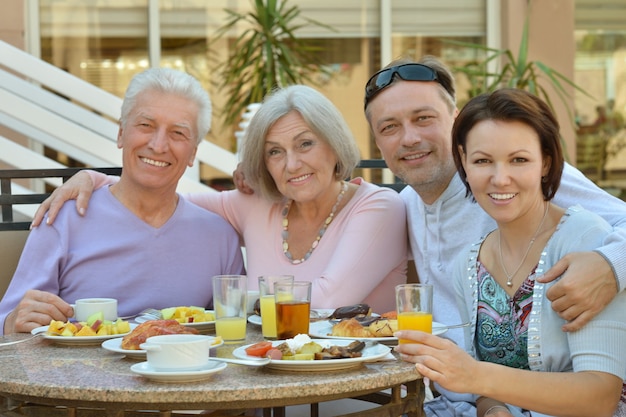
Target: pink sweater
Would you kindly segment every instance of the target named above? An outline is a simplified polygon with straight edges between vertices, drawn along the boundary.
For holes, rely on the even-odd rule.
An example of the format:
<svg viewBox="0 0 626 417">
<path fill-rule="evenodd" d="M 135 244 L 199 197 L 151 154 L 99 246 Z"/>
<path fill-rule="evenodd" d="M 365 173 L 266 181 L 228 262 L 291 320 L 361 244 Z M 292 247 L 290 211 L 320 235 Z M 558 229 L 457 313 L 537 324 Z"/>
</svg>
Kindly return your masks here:
<svg viewBox="0 0 626 417">
<path fill-rule="evenodd" d="M 373 185 L 358 177 L 351 182 L 360 185 L 354 196 L 335 217 L 309 259 L 300 264 L 294 265 L 282 254 L 282 203 L 271 203 L 258 196 L 245 194 L 235 191 L 186 195 L 190 201 L 224 217 L 242 237 L 246 250 L 249 287 L 258 288 L 258 276 L 266 274 L 291 274 L 298 280 L 312 281 L 312 308 L 331 308 L 363 302 L 368 303 L 375 312 L 382 313 L 395 309 L 394 286 L 406 282 L 407 246 L 406 215 L 403 202 L 395 191 Z"/>
<path fill-rule="evenodd" d="M 269 274 L 292 274 L 296 280 L 312 281 L 312 308 L 332 308 L 364 302 L 370 305 L 373 311 L 379 313 L 395 310 L 394 286 L 406 282 L 408 243 L 404 203 L 395 191 L 368 183 L 361 178 L 355 178 L 350 182 L 360 185 L 353 197 L 335 217 L 309 259 L 300 264 L 294 265 L 283 255 L 281 233 L 282 229 L 281 202 L 273 203 L 257 195 L 248 195 L 235 191 L 196 193 L 183 196 L 190 201 L 225 218 L 239 234 L 246 249 L 249 288 L 258 289 L 258 276 Z M 97 188 L 112 181 L 104 175 L 89 171 Z"/>
</svg>

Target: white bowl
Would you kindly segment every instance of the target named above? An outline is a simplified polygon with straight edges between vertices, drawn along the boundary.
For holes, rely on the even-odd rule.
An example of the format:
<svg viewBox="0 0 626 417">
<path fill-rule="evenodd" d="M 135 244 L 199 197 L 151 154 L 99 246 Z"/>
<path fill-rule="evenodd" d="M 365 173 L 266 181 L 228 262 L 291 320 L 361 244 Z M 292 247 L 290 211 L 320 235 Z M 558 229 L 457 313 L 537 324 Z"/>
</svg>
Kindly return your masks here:
<svg viewBox="0 0 626 417">
<path fill-rule="evenodd" d="M 140 345 L 141 349 L 146 351 L 147 359 L 148 364 L 154 369 L 158 371 L 190 371 L 200 369 L 207 364 L 209 357 L 210 343 L 211 337 L 203 335 L 187 334 L 174 334 L 172 335 L 162 335 L 150 337 L 145 342 Z"/>
</svg>

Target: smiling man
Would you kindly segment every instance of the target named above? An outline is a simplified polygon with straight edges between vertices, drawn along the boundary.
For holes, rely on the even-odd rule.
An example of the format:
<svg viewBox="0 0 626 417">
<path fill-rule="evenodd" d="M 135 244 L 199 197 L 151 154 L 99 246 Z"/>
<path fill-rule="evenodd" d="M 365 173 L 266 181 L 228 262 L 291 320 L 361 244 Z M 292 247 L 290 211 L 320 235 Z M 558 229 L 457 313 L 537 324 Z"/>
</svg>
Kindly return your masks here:
<svg viewBox="0 0 626 417">
<path fill-rule="evenodd" d="M 238 236 L 232 227 L 220 217 L 185 201 L 175 192 L 178 182 L 188 166 L 192 166 L 198 145 L 210 128 L 211 112 L 210 99 L 197 80 L 185 73 L 168 69 L 150 69 L 135 76 L 127 89 L 122 108 L 117 143 L 123 154 L 123 172 L 117 184 L 101 188 L 93 194 L 94 208 L 83 216 L 78 215 L 73 205 L 64 204 L 54 225 L 32 229 L 10 286 L 0 304 L 0 322 L 5 333 L 29 331 L 36 327 L 49 324 L 51 319 L 64 321 L 73 316 L 72 304 L 76 299 L 88 297 L 109 297 L 118 299 L 118 315 L 131 315 L 149 307 L 157 309 L 179 305 L 211 306 L 212 300 L 211 276 L 222 274 L 241 274 L 244 270 Z"/>
</svg>

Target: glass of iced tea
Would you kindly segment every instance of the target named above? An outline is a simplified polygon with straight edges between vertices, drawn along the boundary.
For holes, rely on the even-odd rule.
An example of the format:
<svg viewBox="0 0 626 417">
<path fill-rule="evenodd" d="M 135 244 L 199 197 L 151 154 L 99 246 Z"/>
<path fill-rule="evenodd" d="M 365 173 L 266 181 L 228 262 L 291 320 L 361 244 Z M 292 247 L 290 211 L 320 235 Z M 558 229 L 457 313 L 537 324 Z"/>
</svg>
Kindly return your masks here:
<svg viewBox="0 0 626 417">
<path fill-rule="evenodd" d="M 395 290 L 397 311 L 398 330 L 417 330 L 429 333 L 432 333 L 432 316 L 433 294 L 433 286 L 428 284 L 403 284 L 396 286 Z M 411 340 L 400 339 L 398 343 L 411 343 Z"/>
<path fill-rule="evenodd" d="M 309 329 L 311 294 L 311 282 L 305 281 L 279 281 L 274 284 L 274 290 L 276 309 L 277 339 L 285 339 L 292 338 L 299 334 L 308 334 Z"/>
<path fill-rule="evenodd" d="M 244 341 L 246 337 L 247 307 L 247 276 L 243 275 L 219 275 L 213 277 L 213 296 L 216 321 L 215 325 L 216 335 L 221 336 L 225 343 L 236 343 Z"/>
</svg>

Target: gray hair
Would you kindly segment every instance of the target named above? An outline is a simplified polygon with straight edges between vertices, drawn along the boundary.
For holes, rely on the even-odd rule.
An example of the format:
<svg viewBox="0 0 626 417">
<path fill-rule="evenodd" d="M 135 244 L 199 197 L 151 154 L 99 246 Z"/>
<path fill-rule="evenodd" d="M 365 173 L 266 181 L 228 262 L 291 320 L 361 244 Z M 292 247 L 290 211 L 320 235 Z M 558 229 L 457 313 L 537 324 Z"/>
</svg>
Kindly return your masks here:
<svg viewBox="0 0 626 417">
<path fill-rule="evenodd" d="M 360 160 L 360 153 L 355 140 L 343 116 L 330 100 L 313 88 L 302 85 L 294 85 L 276 90 L 265 99 L 263 104 L 251 119 L 242 143 L 241 155 L 243 172 L 248 183 L 263 196 L 271 200 L 278 200 L 283 198 L 268 170 L 265 161 L 265 140 L 269 130 L 282 117 L 293 111 L 298 112 L 314 133 L 331 146 L 337 158 L 337 164 L 335 171 L 336 179 L 344 179 L 351 176 L 352 172 Z"/>
<path fill-rule="evenodd" d="M 135 75 L 132 79 L 126 91 L 121 110 L 120 125 L 124 127 L 132 110 L 135 108 L 139 95 L 147 91 L 157 91 L 162 93 L 178 95 L 191 101 L 197 104 L 198 108 L 197 131 L 197 144 L 206 136 L 210 128 L 212 112 L 211 107 L 211 101 L 208 94 L 196 78 L 184 72 L 167 68 L 151 68 Z"/>
</svg>

